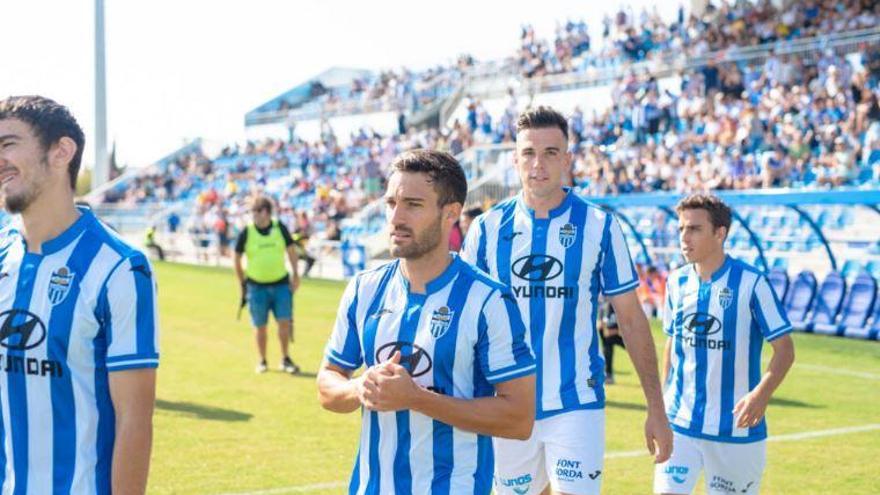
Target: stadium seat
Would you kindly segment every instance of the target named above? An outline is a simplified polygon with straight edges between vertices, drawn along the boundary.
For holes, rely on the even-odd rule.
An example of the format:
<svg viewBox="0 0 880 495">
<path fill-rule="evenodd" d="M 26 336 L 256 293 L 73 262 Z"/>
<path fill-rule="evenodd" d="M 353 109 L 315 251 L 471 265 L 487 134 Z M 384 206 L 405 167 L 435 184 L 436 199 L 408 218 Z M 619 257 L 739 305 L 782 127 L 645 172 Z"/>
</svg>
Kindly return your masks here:
<svg viewBox="0 0 880 495">
<path fill-rule="evenodd" d="M 784 306 L 789 319 L 796 330 L 804 330 L 807 324 L 806 320 L 815 298 L 817 285 L 815 275 L 809 271 L 804 271 L 799 273 L 787 292 Z"/>
<path fill-rule="evenodd" d="M 870 274 L 862 272 L 855 280 L 850 289 L 842 310 L 837 335 L 852 335 L 867 330 L 867 322 L 873 311 L 876 303 L 877 289 L 877 282 Z"/>
<path fill-rule="evenodd" d="M 816 303 L 807 330 L 817 333 L 836 335 L 838 326 L 834 324 L 837 317 L 840 312 L 846 292 L 846 280 L 839 272 L 831 271 L 822 283 L 817 293 Z"/>
<path fill-rule="evenodd" d="M 855 260 L 850 259 L 846 260 L 841 270 L 841 274 L 845 277 L 848 277 L 857 273 L 861 271 L 862 267 L 860 262 Z"/>
<path fill-rule="evenodd" d="M 876 261 L 877 260 L 873 260 L 868 262 L 865 266 L 865 271 L 870 274 L 876 278 L 880 278 L 880 262 Z"/>
<path fill-rule="evenodd" d="M 843 335 L 849 338 L 877 340 L 880 335 L 880 304 L 876 299 L 870 320 L 863 325 L 858 327 L 854 326 L 848 326 L 844 328 Z"/>
<path fill-rule="evenodd" d="M 773 268 L 767 275 L 770 284 L 780 301 L 784 301 L 789 285 L 789 279 L 786 271 L 781 268 Z"/>
</svg>

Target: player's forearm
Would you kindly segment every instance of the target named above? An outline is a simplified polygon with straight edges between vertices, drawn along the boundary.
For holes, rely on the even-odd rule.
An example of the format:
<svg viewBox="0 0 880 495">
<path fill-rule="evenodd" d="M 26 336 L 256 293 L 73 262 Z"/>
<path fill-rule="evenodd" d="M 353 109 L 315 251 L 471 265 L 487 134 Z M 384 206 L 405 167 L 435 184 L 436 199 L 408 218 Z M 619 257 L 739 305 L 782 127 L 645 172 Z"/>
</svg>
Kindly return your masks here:
<svg viewBox="0 0 880 495">
<path fill-rule="evenodd" d="M 338 413 L 350 413 L 359 409 L 361 405 L 360 399 L 358 395 L 356 379 L 352 379 L 344 376 L 334 371 L 323 369 L 319 372 L 317 380 L 318 384 L 318 395 L 319 401 L 322 407 L 327 410 Z"/>
<path fill-rule="evenodd" d="M 619 318 L 619 328 L 627 349 L 637 373 L 646 399 L 649 412 L 665 414 L 660 383 L 658 373 L 658 367 L 655 347 L 647 320 L 643 313 L 630 318 Z"/>
<path fill-rule="evenodd" d="M 117 495 L 143 495 L 146 491 L 149 468 L 152 439 L 152 414 L 150 409 L 150 415 L 139 415 L 135 418 L 131 415 L 117 416 L 116 425 L 116 438 L 113 451 L 112 472 L 112 494 Z"/>
<path fill-rule="evenodd" d="M 234 267 L 237 278 L 240 284 L 243 284 L 245 281 L 245 277 L 240 254 L 236 253 L 234 259 Z"/>
<path fill-rule="evenodd" d="M 775 391 L 781 383 L 794 362 L 794 350 L 793 343 L 790 337 L 787 336 L 780 339 L 781 343 L 773 347 L 773 355 L 767 369 L 755 391 L 769 401 Z"/>
<path fill-rule="evenodd" d="M 535 412 L 534 393 L 528 398 L 516 398 L 501 396 L 488 397 L 468 400 L 451 397 L 422 389 L 413 404 L 413 410 L 447 424 L 463 430 L 489 436 L 524 440 L 529 438 L 533 427 Z"/>
<path fill-rule="evenodd" d="M 298 264 L 298 255 L 294 245 L 292 245 L 287 248 L 287 253 L 292 272 L 293 279 L 299 279 Z"/>
</svg>

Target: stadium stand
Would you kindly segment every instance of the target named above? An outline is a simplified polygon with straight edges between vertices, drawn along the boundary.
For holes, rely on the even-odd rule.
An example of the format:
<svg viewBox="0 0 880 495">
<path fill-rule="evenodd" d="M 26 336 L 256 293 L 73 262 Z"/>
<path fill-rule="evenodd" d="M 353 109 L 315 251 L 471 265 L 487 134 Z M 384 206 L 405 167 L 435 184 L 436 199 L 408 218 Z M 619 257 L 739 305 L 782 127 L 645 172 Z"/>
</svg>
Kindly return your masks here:
<svg viewBox="0 0 880 495">
<path fill-rule="evenodd" d="M 737 206 L 728 250 L 765 270 L 799 329 L 876 339 L 880 314 L 864 307 L 869 290 L 865 273 L 880 277 L 880 244 L 873 212 L 831 200 L 786 204 L 761 204 L 767 190 L 783 195 L 807 191 L 876 191 L 880 182 L 880 6 L 877 1 L 793 2 L 783 11 L 764 0 L 711 6 L 699 17 L 680 12 L 668 23 L 655 12 L 623 10 L 602 20 L 602 39 L 593 39 L 583 20 L 560 23 L 552 43 L 538 38 L 533 26 L 523 26 L 514 56 L 504 61 L 479 61 L 464 55 L 454 63 L 426 71 L 362 71 L 334 68 L 248 112 L 246 126 L 280 122 L 288 136 L 220 146 L 212 152 L 202 143 L 182 149 L 141 172 L 129 174 L 93 198 L 118 224 L 140 229 L 176 217 L 190 236 L 219 242 L 219 230 L 240 228 L 246 220 L 246 199 L 256 192 L 272 194 L 280 204 L 280 217 L 296 233 L 319 240 L 367 244 L 370 257 L 382 249 L 369 249 L 383 225 L 380 194 L 388 162 L 400 150 L 421 147 L 450 151 L 468 166 L 471 203 L 487 205 L 516 193 L 518 180 L 511 170 L 515 117 L 526 106 L 549 102 L 568 115 L 574 161 L 570 180 L 578 193 L 597 198 L 709 190 L 740 191 L 759 200 Z M 676 217 L 669 207 L 646 203 L 613 208 L 624 223 L 637 261 L 665 270 L 681 264 Z M 376 131 L 367 116 L 371 112 L 389 112 L 396 125 Z M 336 116 L 362 116 L 364 125 L 350 133 Z M 301 137 L 309 121 L 320 131 L 316 137 Z M 432 119 L 418 120 L 417 113 L 434 112 Z M 869 209 L 880 202 L 865 198 Z"/>
</svg>

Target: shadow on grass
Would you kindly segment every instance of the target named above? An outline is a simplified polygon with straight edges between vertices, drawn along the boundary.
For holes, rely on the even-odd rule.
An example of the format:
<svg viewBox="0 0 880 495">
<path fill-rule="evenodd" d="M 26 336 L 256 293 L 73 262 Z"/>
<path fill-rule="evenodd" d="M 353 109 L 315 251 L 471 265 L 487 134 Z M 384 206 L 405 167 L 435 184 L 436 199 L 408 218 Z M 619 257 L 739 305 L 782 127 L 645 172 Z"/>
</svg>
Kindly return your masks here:
<svg viewBox="0 0 880 495">
<path fill-rule="evenodd" d="M 784 407 L 811 408 L 825 408 L 825 405 L 819 405 L 807 403 L 801 401 L 789 399 L 773 397 L 769 400 L 769 405 Z"/>
<path fill-rule="evenodd" d="M 642 411 L 646 411 L 647 407 L 643 404 L 613 401 L 606 401 L 606 407 L 611 408 L 626 410 Z"/>
<path fill-rule="evenodd" d="M 184 414 L 196 418 L 201 419 L 232 422 L 239 421 L 248 421 L 252 418 L 251 414 L 241 412 L 233 410 L 201 405 L 188 402 L 175 402 L 157 399 L 156 404 L 156 408 L 161 410 Z"/>
<path fill-rule="evenodd" d="M 301 371 L 301 372 L 290 376 L 297 378 L 302 378 L 315 379 L 317 376 L 317 374 L 313 372 L 307 372 Z"/>
</svg>

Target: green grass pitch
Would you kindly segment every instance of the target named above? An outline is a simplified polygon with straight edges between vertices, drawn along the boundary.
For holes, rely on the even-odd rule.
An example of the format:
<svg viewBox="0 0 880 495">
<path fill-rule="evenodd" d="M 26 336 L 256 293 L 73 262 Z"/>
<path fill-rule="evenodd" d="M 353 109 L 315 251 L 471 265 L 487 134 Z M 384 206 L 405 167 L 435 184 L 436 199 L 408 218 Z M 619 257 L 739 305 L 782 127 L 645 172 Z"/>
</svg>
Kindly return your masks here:
<svg viewBox="0 0 880 495">
<path fill-rule="evenodd" d="M 235 321 L 239 293 L 230 270 L 157 263 L 161 329 L 161 358 L 149 494 L 221 494 L 342 493 L 349 476 L 356 447 L 360 415 L 338 415 L 323 411 L 317 403 L 314 376 L 345 284 L 339 282 L 305 280 L 295 299 L 296 339 L 291 354 L 307 373 L 296 378 L 277 371 L 279 357 L 276 338 L 269 339 L 269 364 L 273 371 L 264 375 L 254 374 L 255 354 L 247 316 Z M 880 492 L 877 470 L 880 445 L 880 343 L 797 334 L 796 340 L 796 364 L 771 404 L 768 413 L 771 436 L 870 425 L 876 426 L 865 431 L 770 443 L 762 494 L 874 494 Z M 644 399 L 627 356 L 622 352 L 616 362 L 618 384 L 607 388 L 607 452 L 626 452 L 643 448 Z M 604 494 L 650 493 L 654 467 L 648 455 L 606 459 Z M 660 349 L 663 337 L 655 325 L 654 333 Z"/>
</svg>

